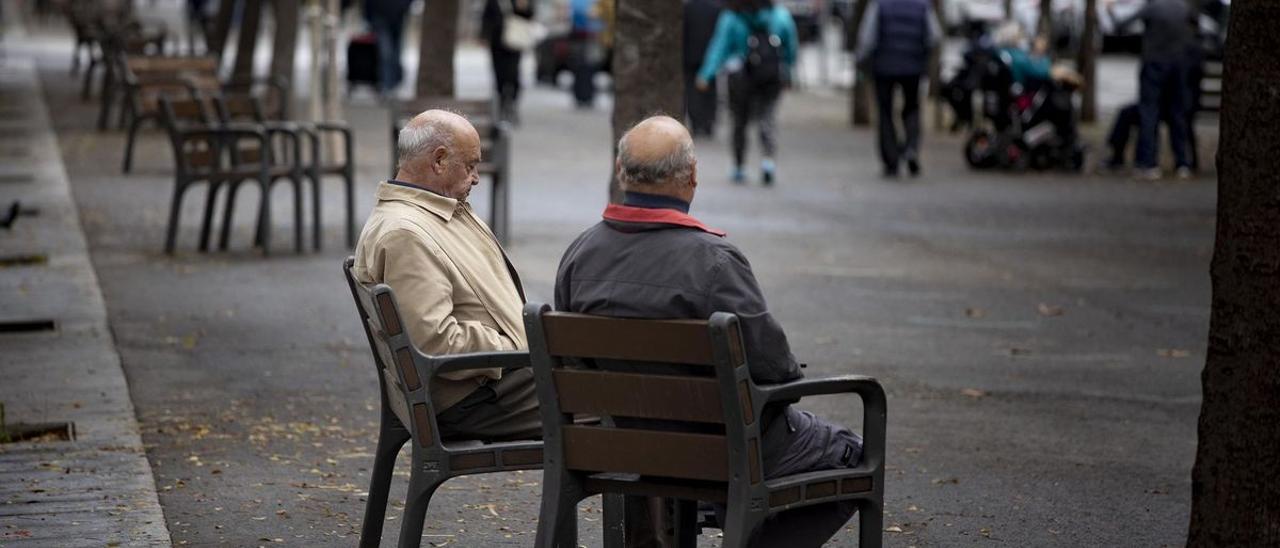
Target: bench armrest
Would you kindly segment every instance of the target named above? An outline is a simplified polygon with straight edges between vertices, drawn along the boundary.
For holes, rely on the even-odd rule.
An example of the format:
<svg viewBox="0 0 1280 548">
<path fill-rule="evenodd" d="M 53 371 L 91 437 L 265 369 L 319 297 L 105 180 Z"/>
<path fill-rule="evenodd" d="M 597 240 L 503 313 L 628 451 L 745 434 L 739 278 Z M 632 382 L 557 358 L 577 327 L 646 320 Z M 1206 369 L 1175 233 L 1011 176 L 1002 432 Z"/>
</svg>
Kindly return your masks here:
<svg viewBox="0 0 1280 548">
<path fill-rule="evenodd" d="M 434 375 L 458 371 L 480 369 L 510 369 L 530 366 L 530 357 L 527 351 L 504 351 L 502 352 L 483 352 L 431 357 L 431 361 L 434 365 Z"/>
<path fill-rule="evenodd" d="M 757 387 L 763 396 L 764 401 L 759 403 L 760 408 L 765 404 L 772 402 L 786 402 L 795 401 L 808 396 L 855 393 L 862 399 L 864 410 L 862 435 L 864 444 L 863 451 L 863 462 L 873 468 L 882 467 L 886 448 L 887 408 L 886 397 L 883 388 L 875 378 L 861 375 L 842 375 L 830 377 L 813 379 L 804 379 L 782 384 Z"/>
</svg>

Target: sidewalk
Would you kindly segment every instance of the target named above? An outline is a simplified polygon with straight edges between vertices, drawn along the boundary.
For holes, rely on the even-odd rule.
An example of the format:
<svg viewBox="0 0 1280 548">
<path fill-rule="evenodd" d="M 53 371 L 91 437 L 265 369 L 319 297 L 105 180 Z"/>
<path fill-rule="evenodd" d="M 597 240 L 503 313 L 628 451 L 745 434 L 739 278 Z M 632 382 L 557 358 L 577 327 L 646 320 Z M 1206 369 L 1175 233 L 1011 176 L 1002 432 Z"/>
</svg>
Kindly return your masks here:
<svg viewBox="0 0 1280 548">
<path fill-rule="evenodd" d="M 106 311 L 62 163 L 58 143 L 50 123 L 34 66 L 29 60 L 11 57 L 0 61 L 0 203 L 6 211 L 15 200 L 38 214 L 20 216 L 9 230 L 0 230 L 0 322 L 33 322 L 34 332 L 0 327 L 0 398 L 9 432 L 19 423 L 74 423 L 73 441 L 32 441 L 0 444 L 0 546 L 164 546 L 171 542 L 157 498 L 151 467 L 146 459 L 123 370 L 106 319 Z"/>
</svg>

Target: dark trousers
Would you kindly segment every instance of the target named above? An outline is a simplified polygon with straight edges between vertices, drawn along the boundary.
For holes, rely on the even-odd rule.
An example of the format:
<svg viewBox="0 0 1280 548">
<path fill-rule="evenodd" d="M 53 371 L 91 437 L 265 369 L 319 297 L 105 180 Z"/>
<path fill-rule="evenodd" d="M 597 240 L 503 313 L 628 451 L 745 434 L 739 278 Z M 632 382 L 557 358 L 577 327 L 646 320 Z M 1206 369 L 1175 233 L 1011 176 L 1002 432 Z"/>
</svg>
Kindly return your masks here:
<svg viewBox="0 0 1280 548">
<path fill-rule="evenodd" d="M 498 41 L 491 40 L 490 45 L 492 64 L 494 74 L 495 90 L 504 107 L 514 105 L 518 99 L 521 89 L 519 73 L 519 67 L 521 59 L 521 51 L 506 48 L 499 43 L 500 37 Z"/>
<path fill-rule="evenodd" d="M 684 73 L 685 79 L 685 102 L 686 114 L 691 132 L 695 136 L 703 135 L 708 136 L 713 135 L 718 109 L 715 79 L 709 80 L 707 91 L 701 91 L 696 88 L 697 68 L 692 69 L 686 68 Z"/>
<path fill-rule="evenodd" d="M 878 75 L 874 76 L 878 113 L 878 140 L 881 159 L 886 169 L 896 170 L 901 159 L 918 160 L 921 131 L 919 103 L 921 75 L 897 76 Z M 894 98 L 896 89 L 902 90 L 903 102 L 900 117 L 906 141 L 899 141 L 895 125 Z"/>
<path fill-rule="evenodd" d="M 441 437 L 447 439 L 499 441 L 542 439 L 541 420 L 532 369 L 526 368 L 504 370 L 501 379 L 479 387 L 458 403 L 437 414 L 437 423 L 441 431 Z"/>
<path fill-rule="evenodd" d="M 757 122 L 763 157 L 772 159 L 776 153 L 776 108 L 782 89 L 776 86 L 763 88 L 752 85 L 745 75 L 745 70 L 729 74 L 729 96 L 730 110 L 733 124 L 732 145 L 735 166 L 740 168 L 744 164 L 746 147 L 746 127 L 752 121 Z"/>
<path fill-rule="evenodd" d="M 571 50 L 570 67 L 574 77 L 572 91 L 576 106 L 583 107 L 588 107 L 592 106 L 596 92 L 594 77 L 597 70 L 600 55 L 598 39 L 595 34 L 584 33 L 571 36 Z"/>
<path fill-rule="evenodd" d="M 1143 61 L 1140 71 L 1139 109 L 1140 127 L 1135 163 L 1137 167 L 1146 169 L 1158 167 L 1158 140 L 1162 106 L 1167 105 L 1170 144 L 1178 167 L 1191 167 L 1191 161 L 1187 151 L 1188 125 L 1187 121 L 1190 99 L 1188 88 L 1188 66 L 1182 62 L 1151 62 Z"/>
<path fill-rule="evenodd" d="M 854 467 L 859 463 L 862 453 L 862 438 L 843 426 L 829 422 L 810 413 L 788 406 L 763 432 L 761 443 L 766 480 L 801 473 Z M 856 512 L 856 504 L 851 501 L 810 506 L 780 513 L 766 521 L 747 544 L 752 548 L 816 548 L 835 535 Z M 627 533 L 625 544 L 627 548 L 657 548 L 664 545 L 657 537 L 669 537 L 668 530 L 655 535 L 649 523 L 672 523 L 672 517 L 654 520 L 653 511 L 671 511 L 670 504 L 664 509 L 655 508 L 655 503 L 642 497 L 627 497 L 626 517 Z M 724 523 L 724 506 L 716 505 L 719 522 Z"/>
<path fill-rule="evenodd" d="M 385 92 L 395 89 L 403 79 L 403 68 L 401 64 L 401 52 L 404 21 L 407 10 L 391 10 L 389 11 L 375 11 L 369 14 L 369 21 L 376 36 L 379 56 L 379 90 Z"/>
</svg>

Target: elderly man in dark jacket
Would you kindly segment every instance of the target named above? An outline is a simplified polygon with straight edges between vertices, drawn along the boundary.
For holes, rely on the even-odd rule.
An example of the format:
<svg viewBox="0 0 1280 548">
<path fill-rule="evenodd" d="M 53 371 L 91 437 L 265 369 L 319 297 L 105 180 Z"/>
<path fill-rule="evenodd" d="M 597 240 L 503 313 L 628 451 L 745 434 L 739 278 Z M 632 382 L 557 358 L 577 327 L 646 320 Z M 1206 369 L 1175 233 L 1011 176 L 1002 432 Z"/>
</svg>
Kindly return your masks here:
<svg viewBox="0 0 1280 548">
<path fill-rule="evenodd" d="M 752 379 L 759 384 L 792 381 L 803 376 L 782 329 L 770 313 L 746 257 L 719 232 L 687 214 L 697 186 L 696 165 L 690 134 L 674 119 L 660 115 L 643 121 L 621 137 L 615 171 L 625 193 L 624 203 L 607 206 L 601 222 L 588 229 L 571 244 L 560 262 L 555 287 L 556 309 L 580 313 L 633 318 L 706 318 L 718 310 L 738 315 Z M 783 403 L 765 411 L 762 446 L 766 479 L 796 473 L 857 466 L 862 450 L 861 438 L 849 430 Z M 751 546 L 818 547 L 838 531 L 857 509 L 850 502 L 797 509 L 779 515 L 762 527 Z"/>
</svg>

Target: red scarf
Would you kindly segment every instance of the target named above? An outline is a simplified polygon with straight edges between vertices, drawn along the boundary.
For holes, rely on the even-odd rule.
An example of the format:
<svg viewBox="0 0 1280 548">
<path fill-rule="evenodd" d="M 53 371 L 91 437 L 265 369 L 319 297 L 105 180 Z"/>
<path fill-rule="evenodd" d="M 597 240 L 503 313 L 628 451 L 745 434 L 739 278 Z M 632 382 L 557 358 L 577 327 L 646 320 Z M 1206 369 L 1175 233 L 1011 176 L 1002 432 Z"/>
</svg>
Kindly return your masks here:
<svg viewBox="0 0 1280 548">
<path fill-rule="evenodd" d="M 629 206 L 617 204 L 609 204 L 603 214 L 603 219 L 620 222 L 661 224 L 693 228 L 721 237 L 727 234 L 723 231 L 710 228 L 688 214 L 671 209 L 659 208 L 646 208 Z"/>
</svg>

